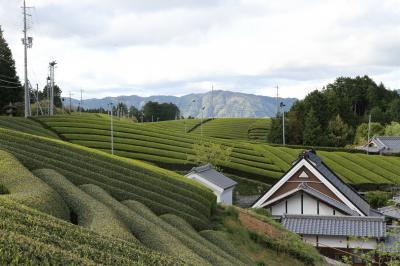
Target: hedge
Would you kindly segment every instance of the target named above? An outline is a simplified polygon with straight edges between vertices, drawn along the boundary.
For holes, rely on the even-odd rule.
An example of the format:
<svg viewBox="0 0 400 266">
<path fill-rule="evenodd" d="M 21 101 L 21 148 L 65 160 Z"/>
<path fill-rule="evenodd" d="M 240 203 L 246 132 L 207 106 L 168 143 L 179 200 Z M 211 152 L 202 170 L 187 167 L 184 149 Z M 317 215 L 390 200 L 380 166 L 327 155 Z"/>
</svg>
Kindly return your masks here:
<svg viewBox="0 0 400 266">
<path fill-rule="evenodd" d="M 178 239 L 195 253 L 212 264 L 215 265 L 220 265 L 228 263 L 231 263 L 232 265 L 237 264 L 231 257 L 229 254 L 225 254 L 225 252 L 214 245 L 206 241 L 204 241 L 198 233 L 194 231 L 190 233 L 197 236 L 194 238 L 190 235 L 186 234 L 186 231 L 175 227 L 166 222 L 161 218 L 157 216 L 153 213 L 145 206 L 139 202 L 130 200 L 121 202 L 133 211 L 137 213 L 146 219 L 151 221 L 157 226 L 165 230 Z M 174 215 L 175 219 L 181 219 L 175 216 Z M 199 238 L 202 241 L 198 241 Z"/>
<path fill-rule="evenodd" d="M 56 265 L 73 264 L 75 265 L 81 262 L 86 265 L 96 264 L 109 265 L 184 265 L 181 260 L 152 251 L 137 243 L 124 241 L 119 239 L 98 234 L 90 230 L 63 221 L 6 199 L 0 198 L 0 243 L 2 248 L 0 250 L 0 261 L 12 264 L 37 265 L 42 265 L 47 263 Z"/>
<path fill-rule="evenodd" d="M 243 263 L 247 265 L 252 265 L 253 263 L 250 258 L 245 255 L 239 250 L 232 245 L 228 240 L 224 233 L 220 231 L 208 230 L 204 230 L 199 233 L 200 235 L 227 253 L 237 259 Z"/>
<path fill-rule="evenodd" d="M 41 169 L 34 171 L 35 175 L 39 177 L 60 194 L 73 213 L 77 215 L 77 223 L 82 226 L 88 228 L 101 234 L 117 237 L 129 241 L 137 241 L 130 232 L 127 227 L 117 216 L 112 210 L 85 193 L 64 177 L 55 171 L 48 169 Z"/>
<path fill-rule="evenodd" d="M 7 190 L 8 194 L 3 196 L 14 200 L 20 203 L 65 220 L 69 220 L 69 210 L 65 203 L 58 193 L 30 172 L 12 155 L 7 152 L 0 150 L 0 181 Z"/>
<path fill-rule="evenodd" d="M 178 209 L 183 209 L 173 212 L 180 215 L 184 214 L 185 210 L 189 212 L 187 217 L 193 217 L 198 216 L 202 219 L 206 219 L 197 211 L 202 211 L 206 217 L 209 214 L 215 203 L 215 196 L 203 188 L 197 187 L 198 185 L 191 182 L 185 178 L 171 172 L 152 167 L 140 162 L 136 162 L 136 167 L 130 160 L 124 159 L 113 159 L 100 152 L 88 151 L 70 144 L 49 142 L 46 140 L 29 136 L 22 138 L 5 134 L 0 140 L 0 145 L 10 150 L 24 159 L 24 164 L 28 164 L 32 168 L 39 168 L 54 167 L 72 181 L 77 184 L 82 184 L 80 179 L 93 182 L 96 181 L 108 186 L 119 188 L 126 191 L 128 195 L 132 195 L 131 191 L 147 198 L 154 196 L 153 201 L 159 201 L 159 204 L 166 206 L 172 206 L 176 205 Z M 171 192 L 163 188 L 165 184 L 170 184 Z M 155 189 L 160 190 L 160 194 L 153 192 L 148 189 Z M 169 195 L 176 198 L 179 202 L 175 201 L 167 197 Z M 196 209 L 189 207 L 188 202 L 196 207 Z M 51 145 L 51 149 L 44 150 Z M 41 158 L 37 161 L 35 158 Z M 142 183 L 142 187 L 138 186 Z"/>
<path fill-rule="evenodd" d="M 199 257 L 173 236 L 158 226 L 151 220 L 147 219 L 138 213 L 130 209 L 110 196 L 109 194 L 99 187 L 94 185 L 84 185 L 79 187 L 93 197 L 114 210 L 123 221 L 127 224 L 131 231 L 141 243 L 150 248 L 174 256 L 179 257 L 188 262 L 195 262 L 199 265 L 204 265 L 205 261 Z"/>
<path fill-rule="evenodd" d="M 1 116 L 0 119 L 0 127 L 1 127 L 17 131 L 36 135 L 54 138 L 58 139 L 57 135 L 50 131 L 45 129 L 39 124 L 31 119 L 27 119 L 18 117 L 9 117 Z"/>
<path fill-rule="evenodd" d="M 224 251 L 205 239 L 200 235 L 186 222 L 180 218 L 174 215 L 170 214 L 165 214 L 160 216 L 160 218 L 170 225 L 174 227 L 179 231 L 186 235 L 188 237 L 192 239 L 192 244 L 194 244 L 193 248 L 199 247 L 203 245 L 204 249 L 198 251 L 205 257 L 208 257 L 208 260 L 214 265 L 245 265 Z"/>
</svg>

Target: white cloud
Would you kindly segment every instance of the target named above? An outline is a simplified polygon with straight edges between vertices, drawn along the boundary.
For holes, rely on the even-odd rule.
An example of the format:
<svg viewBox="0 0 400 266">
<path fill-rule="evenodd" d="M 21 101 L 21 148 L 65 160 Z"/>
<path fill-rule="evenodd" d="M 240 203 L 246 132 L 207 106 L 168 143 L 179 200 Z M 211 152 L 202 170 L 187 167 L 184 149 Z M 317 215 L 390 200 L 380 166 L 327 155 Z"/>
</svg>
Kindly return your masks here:
<svg viewBox="0 0 400 266">
<path fill-rule="evenodd" d="M 30 52 L 30 70 L 32 82 L 43 85 L 47 74 L 48 61 L 57 60 L 59 64 L 55 78 L 65 92 L 72 91 L 76 94 L 83 87 L 86 97 L 99 97 L 108 95 L 137 94 L 145 95 L 158 94 L 182 95 L 186 93 L 207 91 L 213 83 L 219 89 L 223 89 L 275 96 L 274 85 L 280 84 L 282 97 L 303 97 L 312 90 L 321 87 L 339 76 L 368 74 L 393 88 L 398 88 L 400 84 L 397 68 L 400 63 L 400 53 L 397 48 L 400 44 L 400 6 L 396 0 L 330 0 L 324 1 L 302 0 L 265 1 L 261 0 L 178 1 L 151 0 L 147 1 L 135 0 L 82 0 L 78 2 L 65 0 L 27 0 L 28 4 L 36 6 L 33 16 L 34 47 Z M 0 21 L 16 58 L 19 72 L 22 68 L 20 1 L 0 0 Z"/>
</svg>

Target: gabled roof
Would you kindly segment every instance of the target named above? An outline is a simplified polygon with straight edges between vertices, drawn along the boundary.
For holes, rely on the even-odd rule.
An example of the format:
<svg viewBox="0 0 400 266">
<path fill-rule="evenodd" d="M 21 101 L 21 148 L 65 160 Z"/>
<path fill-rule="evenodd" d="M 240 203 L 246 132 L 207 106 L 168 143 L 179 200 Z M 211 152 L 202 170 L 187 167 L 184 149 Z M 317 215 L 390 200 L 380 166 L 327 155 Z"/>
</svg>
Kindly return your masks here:
<svg viewBox="0 0 400 266">
<path fill-rule="evenodd" d="M 211 164 L 207 164 L 202 166 L 192 168 L 191 171 L 185 176 L 189 176 L 191 174 L 196 174 L 210 182 L 215 185 L 223 189 L 227 189 L 238 184 L 235 181 L 225 176 L 219 172 L 215 170 L 213 166 Z"/>
<path fill-rule="evenodd" d="M 347 185 L 316 155 L 313 150 L 304 152 L 300 155 L 298 160 L 294 162 L 291 168 L 284 176 L 253 204 L 253 207 L 259 207 L 266 202 L 271 195 L 293 175 L 295 170 L 298 170 L 301 165 L 303 165 L 316 174 L 321 181 L 330 189 L 350 208 L 354 210 L 357 209 L 360 215 L 370 216 L 371 215 L 377 215 L 371 211 L 370 206 L 357 192 Z"/>
<path fill-rule="evenodd" d="M 366 215 L 370 215 L 370 206 L 367 201 L 363 198 L 354 190 L 349 186 L 342 181 L 341 178 L 336 175 L 317 155 L 312 151 L 308 151 L 303 153 L 300 158 L 302 157 L 306 159 L 310 160 L 314 163 L 313 166 L 326 178 L 345 196 L 355 205 Z"/>
<path fill-rule="evenodd" d="M 399 219 L 400 221 L 400 207 L 394 206 L 384 206 L 386 207 L 379 208 L 379 211 L 384 215 L 392 218 Z"/>
<path fill-rule="evenodd" d="M 353 215 L 358 216 L 359 214 L 344 204 L 320 192 L 309 186 L 305 183 L 300 183 L 298 187 L 289 192 L 285 194 L 285 198 L 298 192 L 301 191 L 308 194 L 313 197 L 318 199 L 337 209 L 342 211 L 349 215 Z M 274 198 L 277 200 L 271 200 L 271 203 L 268 203 L 268 205 L 274 202 L 279 200 L 279 198 Z"/>
<path fill-rule="evenodd" d="M 372 217 L 350 216 L 326 216 L 304 215 L 284 215 L 282 218 L 282 223 L 284 227 L 298 234 L 311 235 L 323 235 L 336 236 L 373 237 L 380 238 L 385 237 L 386 225 L 383 217 Z"/>
<path fill-rule="evenodd" d="M 359 149 L 371 151 L 369 152 L 385 152 L 396 153 L 400 153 L 400 136 L 374 136 L 370 141 L 369 143 L 363 146 L 359 147 Z M 370 146 L 372 142 L 375 146 L 370 147 Z"/>
</svg>

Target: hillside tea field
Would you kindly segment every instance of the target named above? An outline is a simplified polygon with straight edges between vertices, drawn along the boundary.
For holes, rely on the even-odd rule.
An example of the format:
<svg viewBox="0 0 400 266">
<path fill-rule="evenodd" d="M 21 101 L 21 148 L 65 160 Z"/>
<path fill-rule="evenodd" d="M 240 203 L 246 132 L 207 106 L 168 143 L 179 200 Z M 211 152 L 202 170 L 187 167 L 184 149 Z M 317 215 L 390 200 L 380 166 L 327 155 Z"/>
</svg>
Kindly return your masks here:
<svg viewBox="0 0 400 266">
<path fill-rule="evenodd" d="M 239 129 L 247 128 L 253 126 L 257 128 L 260 123 L 266 124 L 264 119 L 216 119 L 206 121 L 203 126 L 204 134 L 203 139 L 199 133 L 200 127 L 195 125 L 200 120 L 181 120 L 152 123 L 129 123 L 116 120 L 114 128 L 115 154 L 124 157 L 143 160 L 174 170 L 189 170 L 192 166 L 187 160 L 187 155 L 193 155 L 193 144 L 203 141 L 211 141 L 235 147 L 234 148 L 229 162 L 221 166 L 226 173 L 239 177 L 238 182 L 248 180 L 270 184 L 276 182 L 290 167 L 292 163 L 303 149 L 271 146 L 267 144 L 237 139 L 232 139 L 230 133 L 237 129 L 238 136 L 242 134 Z M 320 151 L 316 151 L 328 166 L 333 170 L 345 181 L 351 184 L 368 189 L 381 185 L 396 184 L 400 183 L 400 157 L 385 157 L 352 153 Z M 77 115 L 66 115 L 47 118 L 41 118 L 40 121 L 53 131 L 57 133 L 59 137 L 73 143 L 97 149 L 106 152 L 110 152 L 110 128 L 109 121 L 106 116 L 87 115 L 81 117 Z M 184 122 L 190 121 L 186 128 L 195 128 L 192 132 L 184 133 Z M 221 134 L 225 132 L 226 138 L 221 138 Z M 239 128 L 239 124 L 246 125 Z"/>
</svg>

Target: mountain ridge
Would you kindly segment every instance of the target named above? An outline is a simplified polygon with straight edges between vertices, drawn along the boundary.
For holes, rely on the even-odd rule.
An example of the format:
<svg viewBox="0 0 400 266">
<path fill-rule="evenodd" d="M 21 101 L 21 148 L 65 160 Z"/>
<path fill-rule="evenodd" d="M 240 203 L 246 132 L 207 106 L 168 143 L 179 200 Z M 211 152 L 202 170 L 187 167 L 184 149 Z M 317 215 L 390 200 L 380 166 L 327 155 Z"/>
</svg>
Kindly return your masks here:
<svg viewBox="0 0 400 266">
<path fill-rule="evenodd" d="M 145 97 L 135 95 L 112 97 L 107 97 L 100 99 L 95 98 L 84 100 L 82 106 L 86 109 L 96 109 L 101 107 L 107 110 L 107 103 L 117 104 L 119 102 L 125 103 L 128 107 L 132 105 L 139 109 L 149 101 L 164 103 L 173 103 L 177 105 L 181 111 L 181 115 L 185 117 L 191 116 L 194 117 L 201 117 L 201 110 L 204 106 L 203 117 L 215 117 L 219 118 L 226 117 L 272 117 L 276 115 L 276 98 L 272 97 L 237 92 L 218 90 L 202 93 L 193 93 L 181 96 L 173 96 L 157 95 Z M 289 110 L 297 98 L 279 98 L 279 102 L 282 102 L 286 105 L 284 110 Z M 79 105 L 79 100 L 72 99 L 72 103 L 75 107 Z"/>
</svg>

